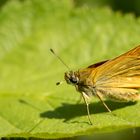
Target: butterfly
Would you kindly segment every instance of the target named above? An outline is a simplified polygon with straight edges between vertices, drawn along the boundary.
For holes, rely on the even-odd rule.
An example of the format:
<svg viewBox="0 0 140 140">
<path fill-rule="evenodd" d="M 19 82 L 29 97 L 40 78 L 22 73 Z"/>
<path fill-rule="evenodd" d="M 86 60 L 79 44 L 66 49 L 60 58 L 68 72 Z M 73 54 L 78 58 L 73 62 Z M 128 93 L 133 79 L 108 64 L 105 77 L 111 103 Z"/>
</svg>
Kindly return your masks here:
<svg viewBox="0 0 140 140">
<path fill-rule="evenodd" d="M 102 61 L 89 66 L 87 68 L 76 70 L 78 71 L 73 71 L 65 72 L 64 77 L 64 78 L 68 84 L 73 85 L 76 89 L 82 96 L 86 105 L 88 117 L 90 124 L 92 124 L 91 117 L 90 119 L 89 104 L 88 99 L 92 96 L 98 97 L 108 111 L 111 112 L 111 111 L 104 101 L 103 99 L 106 98 L 113 101 L 124 102 L 134 101 L 133 102 L 140 100 L 140 95 L 139 91 L 140 85 L 140 46 L 137 46 L 137 47 L 113 59 Z M 63 63 L 65 65 L 68 67 L 62 60 L 59 56 L 57 56 Z M 54 53 L 53 49 L 51 51 Z"/>
</svg>

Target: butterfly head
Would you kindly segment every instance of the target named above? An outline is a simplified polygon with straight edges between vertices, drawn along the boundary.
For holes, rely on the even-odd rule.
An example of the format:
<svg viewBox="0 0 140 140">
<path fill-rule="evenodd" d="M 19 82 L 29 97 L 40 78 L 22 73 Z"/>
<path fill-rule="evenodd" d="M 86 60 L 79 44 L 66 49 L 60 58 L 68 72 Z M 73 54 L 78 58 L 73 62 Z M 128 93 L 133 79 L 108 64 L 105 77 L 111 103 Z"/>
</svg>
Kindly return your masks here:
<svg viewBox="0 0 140 140">
<path fill-rule="evenodd" d="M 79 81 L 79 79 L 78 72 L 68 71 L 70 72 L 66 72 L 64 77 L 67 83 L 70 84 L 74 85 L 78 85 Z"/>
</svg>

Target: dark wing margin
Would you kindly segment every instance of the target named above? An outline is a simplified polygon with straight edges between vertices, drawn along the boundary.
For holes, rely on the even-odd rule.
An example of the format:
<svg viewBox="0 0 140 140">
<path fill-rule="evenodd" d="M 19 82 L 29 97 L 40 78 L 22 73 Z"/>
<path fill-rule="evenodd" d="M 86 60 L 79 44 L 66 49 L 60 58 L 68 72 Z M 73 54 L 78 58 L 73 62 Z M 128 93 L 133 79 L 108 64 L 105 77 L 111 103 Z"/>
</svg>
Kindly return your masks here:
<svg viewBox="0 0 140 140">
<path fill-rule="evenodd" d="M 87 67 L 90 68 L 95 68 L 99 66 L 100 66 L 110 60 L 107 60 L 103 61 L 93 64 Z"/>
</svg>

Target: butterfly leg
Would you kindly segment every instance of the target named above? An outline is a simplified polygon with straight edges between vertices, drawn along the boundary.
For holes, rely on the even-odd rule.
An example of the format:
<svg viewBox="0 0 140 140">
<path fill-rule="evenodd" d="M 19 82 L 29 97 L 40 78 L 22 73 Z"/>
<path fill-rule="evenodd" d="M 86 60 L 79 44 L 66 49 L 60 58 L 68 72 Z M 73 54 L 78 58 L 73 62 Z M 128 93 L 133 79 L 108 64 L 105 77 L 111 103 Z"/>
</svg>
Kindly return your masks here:
<svg viewBox="0 0 140 140">
<path fill-rule="evenodd" d="M 89 110 L 89 105 L 88 100 L 87 102 L 88 96 L 83 92 L 82 91 L 82 96 L 86 105 L 87 115 L 88 113 L 88 119 L 91 125 L 92 125 L 92 123 Z"/>
<path fill-rule="evenodd" d="M 102 99 L 98 93 L 96 92 L 97 97 L 99 98 L 102 103 L 108 111 L 109 112 L 111 112 L 112 114 L 112 112 Z"/>
</svg>

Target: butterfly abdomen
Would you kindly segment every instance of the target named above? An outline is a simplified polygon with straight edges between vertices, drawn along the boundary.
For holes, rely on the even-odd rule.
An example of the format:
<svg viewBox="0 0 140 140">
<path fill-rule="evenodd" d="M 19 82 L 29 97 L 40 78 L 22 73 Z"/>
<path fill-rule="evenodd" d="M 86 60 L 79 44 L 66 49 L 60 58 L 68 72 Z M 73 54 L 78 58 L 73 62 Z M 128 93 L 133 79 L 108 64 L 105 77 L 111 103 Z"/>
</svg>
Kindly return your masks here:
<svg viewBox="0 0 140 140">
<path fill-rule="evenodd" d="M 114 101 L 121 102 L 134 102 L 140 100 L 140 94 L 138 90 L 136 89 L 119 88 L 118 88 L 101 88 L 97 90 L 100 94 L 101 94 L 106 98 Z"/>
</svg>

